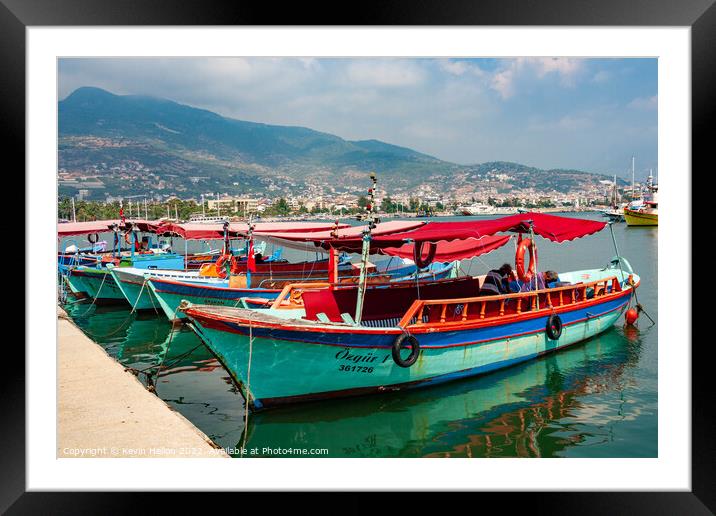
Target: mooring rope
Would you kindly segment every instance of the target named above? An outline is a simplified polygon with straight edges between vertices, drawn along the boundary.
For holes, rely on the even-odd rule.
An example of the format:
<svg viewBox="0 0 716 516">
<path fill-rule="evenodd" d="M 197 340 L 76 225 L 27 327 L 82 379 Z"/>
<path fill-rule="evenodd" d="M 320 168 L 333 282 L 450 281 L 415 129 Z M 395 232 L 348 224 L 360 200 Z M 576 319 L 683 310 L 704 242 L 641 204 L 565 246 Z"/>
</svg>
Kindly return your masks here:
<svg viewBox="0 0 716 516">
<path fill-rule="evenodd" d="M 160 314 L 153 300 L 153 294 L 149 288 L 148 293 L 148 295 L 153 308 L 156 314 Z M 145 283 L 146 283 L 151 279 L 147 277 L 146 279 L 145 277 Z M 140 292 L 140 296 L 141 298 L 141 294 Z"/>
<path fill-rule="evenodd" d="M 631 305 L 632 297 L 636 303 L 635 305 L 638 313 L 642 311 L 651 322 L 653 327 L 656 323 L 650 316 L 639 302 L 638 295 L 633 283 L 630 284 L 632 292 L 629 302 Z M 624 277 L 624 272 L 622 268 L 621 257 L 619 253 L 613 229 L 612 222 L 608 223 L 616 254 L 617 258 L 622 279 L 622 284 L 626 283 L 626 279 Z"/>
<path fill-rule="evenodd" d="M 82 314 L 77 317 L 84 317 L 90 310 L 95 304 L 96 301 L 99 295 L 100 294 L 105 281 L 109 273 L 106 273 L 103 278 L 99 288 L 91 303 L 86 311 Z"/>
<path fill-rule="evenodd" d="M 156 373 L 155 375 L 156 379 L 152 381 L 152 375 L 147 373 L 147 389 L 151 392 L 156 393 L 156 386 L 159 374 L 163 366 L 170 349 L 173 339 L 175 331 L 171 329 L 169 338 L 166 349 L 162 356 L 160 363 L 156 367 Z"/>
<path fill-rule="evenodd" d="M 140 293 L 127 317 L 125 319 L 116 329 L 109 333 L 101 336 L 97 335 L 89 335 L 95 340 L 103 340 L 114 335 L 120 331 L 132 317 L 135 311 L 140 297 L 147 282 L 146 278 L 140 290 Z M 106 279 L 106 275 L 103 280 Z"/>
<path fill-rule="evenodd" d="M 249 409 L 251 393 L 250 388 L 251 367 L 252 359 L 253 337 L 253 328 L 252 324 L 253 320 L 253 316 L 249 316 L 249 352 L 247 372 L 246 394 L 245 407 L 245 420 L 244 435 L 241 449 L 240 458 L 243 458 L 244 452 L 245 451 L 249 427 Z"/>
</svg>

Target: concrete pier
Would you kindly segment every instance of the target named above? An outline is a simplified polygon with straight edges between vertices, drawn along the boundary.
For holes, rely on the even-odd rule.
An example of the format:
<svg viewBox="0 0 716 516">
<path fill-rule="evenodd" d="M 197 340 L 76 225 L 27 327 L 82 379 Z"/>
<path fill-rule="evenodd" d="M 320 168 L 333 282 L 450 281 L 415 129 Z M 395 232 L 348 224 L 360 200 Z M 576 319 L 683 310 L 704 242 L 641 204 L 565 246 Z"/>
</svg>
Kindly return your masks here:
<svg viewBox="0 0 716 516">
<path fill-rule="evenodd" d="M 226 453 L 211 442 L 209 438 L 155 395 L 149 392 L 132 373 L 127 372 L 98 345 L 90 339 L 58 307 L 58 426 L 57 457 L 64 457 L 181 457 L 229 457 Z"/>
</svg>

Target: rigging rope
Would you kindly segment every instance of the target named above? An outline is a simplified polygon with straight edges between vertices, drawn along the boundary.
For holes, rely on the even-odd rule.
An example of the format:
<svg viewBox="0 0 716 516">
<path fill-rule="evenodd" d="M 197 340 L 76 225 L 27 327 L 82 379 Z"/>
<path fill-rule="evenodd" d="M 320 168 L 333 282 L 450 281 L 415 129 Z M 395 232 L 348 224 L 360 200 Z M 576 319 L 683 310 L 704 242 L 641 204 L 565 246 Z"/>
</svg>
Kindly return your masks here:
<svg viewBox="0 0 716 516">
<path fill-rule="evenodd" d="M 147 282 L 146 278 L 141 288 L 139 295 L 127 317 L 120 325 L 120 326 L 108 334 L 100 336 L 98 335 L 90 335 L 93 340 L 103 340 L 109 337 L 114 335 L 120 331 L 132 317 L 136 310 L 136 307 L 142 292 Z"/>
<path fill-rule="evenodd" d="M 250 385 L 251 367 L 252 359 L 253 337 L 253 325 L 252 327 L 253 317 L 249 316 L 249 352 L 247 372 L 247 378 L 245 402 L 245 421 L 243 441 L 242 444 L 240 457 L 243 458 L 244 452 L 245 451 L 249 427 L 249 409 L 251 393 L 250 395 Z"/>
<path fill-rule="evenodd" d="M 79 315 L 79 317 L 83 317 L 89 313 L 90 309 L 94 306 L 97 299 L 99 295 L 100 294 L 105 281 L 109 273 L 105 273 L 99 288 L 97 292 L 88 308 L 83 314 Z"/>
</svg>

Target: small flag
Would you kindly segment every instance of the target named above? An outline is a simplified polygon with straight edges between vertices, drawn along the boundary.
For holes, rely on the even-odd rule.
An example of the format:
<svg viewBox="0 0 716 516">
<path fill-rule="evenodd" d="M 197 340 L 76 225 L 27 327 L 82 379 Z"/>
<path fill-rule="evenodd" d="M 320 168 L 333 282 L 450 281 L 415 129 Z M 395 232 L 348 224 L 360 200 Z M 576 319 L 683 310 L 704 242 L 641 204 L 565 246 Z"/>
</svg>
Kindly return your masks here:
<svg viewBox="0 0 716 516">
<path fill-rule="evenodd" d="M 255 260 L 253 240 L 252 237 L 249 241 L 249 249 L 247 259 L 247 269 L 252 272 L 256 272 L 256 264 Z"/>
</svg>

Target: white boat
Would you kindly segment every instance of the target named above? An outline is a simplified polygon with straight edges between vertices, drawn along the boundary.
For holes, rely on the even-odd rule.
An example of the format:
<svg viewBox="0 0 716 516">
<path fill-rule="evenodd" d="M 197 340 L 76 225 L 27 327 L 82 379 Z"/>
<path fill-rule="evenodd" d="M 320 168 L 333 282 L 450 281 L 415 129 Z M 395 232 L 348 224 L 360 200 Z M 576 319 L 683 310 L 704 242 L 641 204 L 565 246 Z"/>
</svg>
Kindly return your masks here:
<svg viewBox="0 0 716 516">
<path fill-rule="evenodd" d="M 463 215 L 469 216 L 482 215 L 490 215 L 496 213 L 494 206 L 478 203 L 472 203 L 474 204 L 458 207 L 459 212 Z"/>
<path fill-rule="evenodd" d="M 208 217 L 204 216 L 195 215 L 190 217 L 189 221 L 190 223 L 207 224 L 221 224 L 225 222 L 229 222 L 229 217 L 213 216 Z"/>
</svg>

